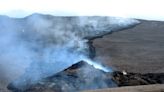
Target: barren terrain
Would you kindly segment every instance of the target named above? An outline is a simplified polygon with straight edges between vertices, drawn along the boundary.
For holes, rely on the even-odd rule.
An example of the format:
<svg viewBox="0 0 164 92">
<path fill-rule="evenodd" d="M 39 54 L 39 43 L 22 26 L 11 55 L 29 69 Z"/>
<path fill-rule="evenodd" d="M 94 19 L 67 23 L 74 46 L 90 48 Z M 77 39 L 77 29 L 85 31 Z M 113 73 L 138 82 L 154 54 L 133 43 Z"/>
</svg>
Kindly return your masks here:
<svg viewBox="0 0 164 92">
<path fill-rule="evenodd" d="M 121 70 L 120 71 L 124 70 L 129 72 L 148 73 L 160 73 L 164 72 L 164 22 L 152 21 L 143 21 L 141 20 L 142 23 L 133 28 L 111 34 L 99 39 L 94 40 L 94 43 L 93 43 L 96 48 L 96 56 L 104 61 L 103 63 L 107 64 L 108 65 L 117 70 Z"/>
<path fill-rule="evenodd" d="M 96 49 L 96 58 L 100 59 L 105 64 L 111 67 L 115 70 L 119 70 L 120 71 L 124 70 L 128 72 L 143 73 L 164 73 L 164 26 L 164 22 L 152 21 L 141 21 L 142 23 L 133 28 L 124 30 L 125 31 L 116 32 L 98 39 L 94 40 L 93 44 Z M 8 80 L 5 79 L 5 73 L 2 72 L 4 71 L 0 69 L 1 76 L 0 77 L 0 92 L 9 92 L 5 90 L 8 83 Z"/>
</svg>

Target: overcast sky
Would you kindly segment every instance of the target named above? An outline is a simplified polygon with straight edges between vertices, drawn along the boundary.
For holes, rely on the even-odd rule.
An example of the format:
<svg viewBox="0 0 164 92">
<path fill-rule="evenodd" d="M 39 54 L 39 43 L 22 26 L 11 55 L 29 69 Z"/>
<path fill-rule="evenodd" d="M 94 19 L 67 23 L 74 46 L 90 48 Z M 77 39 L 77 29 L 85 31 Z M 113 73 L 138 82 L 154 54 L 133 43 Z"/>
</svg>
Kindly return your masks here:
<svg viewBox="0 0 164 92">
<path fill-rule="evenodd" d="M 112 16 L 128 17 L 137 18 L 147 19 L 158 20 L 164 20 L 164 11 L 163 13 L 164 7 L 164 0 L 0 0 L 0 14 L 3 15 L 8 15 L 12 17 L 23 17 L 35 12 L 48 14 L 59 15 L 90 15 L 88 16 L 93 15 Z"/>
</svg>

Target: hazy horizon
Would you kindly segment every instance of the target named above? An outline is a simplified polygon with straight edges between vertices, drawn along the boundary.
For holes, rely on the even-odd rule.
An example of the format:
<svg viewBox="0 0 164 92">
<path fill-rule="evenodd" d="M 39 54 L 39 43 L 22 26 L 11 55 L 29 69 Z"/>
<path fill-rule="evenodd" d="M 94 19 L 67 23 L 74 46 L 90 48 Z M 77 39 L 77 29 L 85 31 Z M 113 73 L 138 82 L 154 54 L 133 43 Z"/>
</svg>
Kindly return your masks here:
<svg viewBox="0 0 164 92">
<path fill-rule="evenodd" d="M 0 0 L 0 15 L 8 15 L 6 16 L 21 18 L 33 14 L 31 13 L 36 13 L 49 14 L 59 16 L 111 16 L 133 18 L 151 20 L 159 20 L 164 21 L 164 13 L 160 10 L 164 8 L 162 0 L 68 0 L 70 1 L 64 0 L 59 0 L 61 1 L 53 0 L 40 1 L 38 0 Z"/>
</svg>

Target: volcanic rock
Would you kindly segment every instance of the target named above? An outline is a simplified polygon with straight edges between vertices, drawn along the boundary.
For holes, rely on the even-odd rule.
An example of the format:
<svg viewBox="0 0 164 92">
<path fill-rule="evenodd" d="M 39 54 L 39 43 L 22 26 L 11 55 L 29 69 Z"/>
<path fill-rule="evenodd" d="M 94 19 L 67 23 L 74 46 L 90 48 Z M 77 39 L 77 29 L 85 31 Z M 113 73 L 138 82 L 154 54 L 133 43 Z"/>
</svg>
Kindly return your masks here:
<svg viewBox="0 0 164 92">
<path fill-rule="evenodd" d="M 50 77 L 48 77 L 39 81 L 37 84 L 33 85 L 31 85 L 28 89 L 24 90 L 21 90 L 16 88 L 12 85 L 11 84 L 7 87 L 11 90 L 13 90 L 13 92 L 52 92 L 74 92 L 82 90 L 97 89 L 102 88 L 117 87 L 116 83 L 112 80 L 112 76 L 110 75 L 113 73 L 107 73 L 101 70 L 95 68 L 87 63 L 83 61 L 80 62 L 75 64 L 61 72 L 58 73 Z"/>
<path fill-rule="evenodd" d="M 127 73 L 126 75 L 119 71 L 115 71 L 114 73 L 113 71 L 113 79 L 117 84 L 119 87 L 122 86 L 130 86 L 143 85 L 158 84 L 164 84 L 164 73 L 148 73 L 144 74 L 136 73 Z"/>
</svg>

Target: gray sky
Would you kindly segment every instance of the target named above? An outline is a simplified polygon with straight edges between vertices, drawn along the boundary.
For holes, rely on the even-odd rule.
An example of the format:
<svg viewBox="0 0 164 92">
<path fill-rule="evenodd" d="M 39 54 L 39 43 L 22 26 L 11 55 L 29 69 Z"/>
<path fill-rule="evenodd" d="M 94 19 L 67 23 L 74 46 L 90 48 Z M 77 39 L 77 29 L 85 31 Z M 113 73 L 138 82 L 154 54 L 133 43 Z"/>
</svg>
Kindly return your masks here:
<svg viewBox="0 0 164 92">
<path fill-rule="evenodd" d="M 76 15 L 87 15 L 91 16 L 94 15 L 109 16 L 113 16 L 128 17 L 145 19 L 156 20 L 164 20 L 164 11 L 163 13 L 164 5 L 164 0 L 0 0 L 0 14 L 3 15 L 8 15 L 12 17 L 23 17 L 35 12 L 49 14 L 65 16 Z"/>
</svg>

